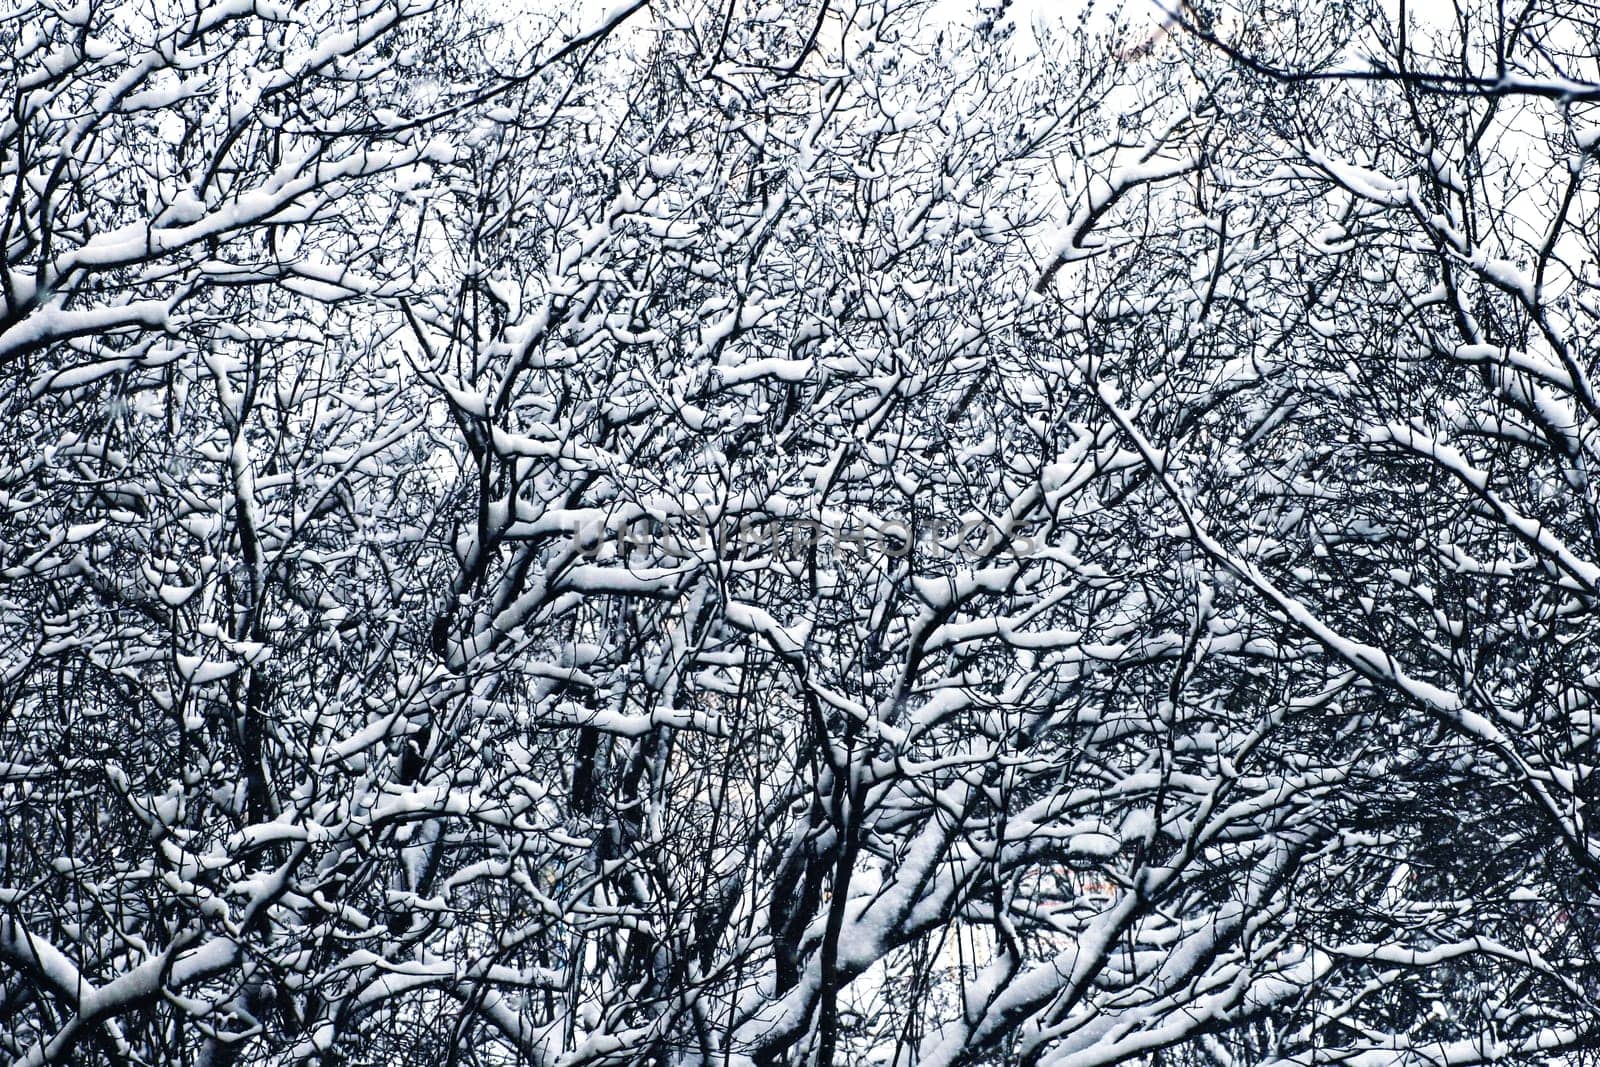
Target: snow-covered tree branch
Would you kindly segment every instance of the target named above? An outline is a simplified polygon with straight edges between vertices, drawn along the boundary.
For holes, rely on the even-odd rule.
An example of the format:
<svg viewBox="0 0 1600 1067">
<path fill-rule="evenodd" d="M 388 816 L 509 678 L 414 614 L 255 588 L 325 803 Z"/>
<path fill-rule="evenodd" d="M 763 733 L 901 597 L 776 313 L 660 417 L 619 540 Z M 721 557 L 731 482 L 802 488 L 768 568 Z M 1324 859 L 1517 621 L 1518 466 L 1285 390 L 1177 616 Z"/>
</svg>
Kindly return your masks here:
<svg viewBox="0 0 1600 1067">
<path fill-rule="evenodd" d="M 1577 1062 L 1597 1041 L 1595 695 L 1600 686 L 1600 518 L 1594 318 L 1600 314 L 1592 19 L 1539 0 L 1510 11 L 1185 4 L 1154 25 L 893 0 L 775 4 L 670 0 L 559 10 L 458 0 L 301 3 L 93 0 L 0 14 L 0 218 L 0 1059 L 20 1064 L 1058 1065 Z"/>
</svg>

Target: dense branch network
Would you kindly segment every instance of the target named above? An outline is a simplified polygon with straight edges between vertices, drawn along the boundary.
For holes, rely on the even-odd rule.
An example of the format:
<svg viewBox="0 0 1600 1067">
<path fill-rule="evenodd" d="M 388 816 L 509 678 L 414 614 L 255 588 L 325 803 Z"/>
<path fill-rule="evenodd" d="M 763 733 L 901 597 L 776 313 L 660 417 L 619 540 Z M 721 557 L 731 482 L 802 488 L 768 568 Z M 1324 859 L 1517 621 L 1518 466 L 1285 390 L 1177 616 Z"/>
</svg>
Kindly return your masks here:
<svg viewBox="0 0 1600 1067">
<path fill-rule="evenodd" d="M 1263 2 L 1175 13 L 1170 33 L 1132 51 L 1090 21 L 1022 36 L 1001 8 L 952 24 L 924 3 L 631 4 L 585 18 L 440 3 L 115 2 L 0 15 L 0 246 L 0 1057 L 19 1064 L 1049 1065 L 1574 1062 L 1595 1044 L 1597 837 L 1589 823 L 1600 667 L 1600 511 L 1593 336 L 1598 274 L 1594 24 L 1561 4 L 1458 13 L 1453 26 Z"/>
</svg>

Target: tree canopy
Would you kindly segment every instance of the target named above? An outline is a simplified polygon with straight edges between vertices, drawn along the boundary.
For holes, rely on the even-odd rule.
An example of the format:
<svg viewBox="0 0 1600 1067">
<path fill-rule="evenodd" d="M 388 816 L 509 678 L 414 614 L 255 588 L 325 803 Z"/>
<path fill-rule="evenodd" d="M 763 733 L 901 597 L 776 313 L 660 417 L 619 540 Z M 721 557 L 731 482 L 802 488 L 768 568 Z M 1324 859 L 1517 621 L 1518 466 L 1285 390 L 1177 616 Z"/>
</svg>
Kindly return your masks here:
<svg viewBox="0 0 1600 1067">
<path fill-rule="evenodd" d="M 0 18 L 0 1055 L 9 1064 L 843 1067 L 1584 1063 L 1600 1040 L 1600 831 L 1592 826 L 1600 669 L 1600 351 L 1600 7 L 1542 0 L 1415 13 L 1404 3 L 1183 2 L 1154 27 L 1087 9 L 1058 22 L 913 0 L 632 0 L 605 11 L 441 0 L 26 0 Z"/>
</svg>

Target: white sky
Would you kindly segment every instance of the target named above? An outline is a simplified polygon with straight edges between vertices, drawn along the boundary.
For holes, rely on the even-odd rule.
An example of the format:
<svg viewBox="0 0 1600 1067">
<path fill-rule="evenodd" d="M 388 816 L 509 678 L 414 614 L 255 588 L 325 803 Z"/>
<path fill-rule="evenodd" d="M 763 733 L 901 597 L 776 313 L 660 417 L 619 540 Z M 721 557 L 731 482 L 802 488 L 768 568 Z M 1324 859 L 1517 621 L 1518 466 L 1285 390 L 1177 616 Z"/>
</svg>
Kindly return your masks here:
<svg viewBox="0 0 1600 1067">
<path fill-rule="evenodd" d="M 1104 26 L 1121 13 L 1136 38 L 1153 31 L 1165 21 L 1164 13 L 1182 0 L 1094 0 L 1092 26 Z M 618 4 L 620 0 L 485 0 L 496 11 L 517 10 L 575 15 L 577 25 L 593 25 Z M 1084 6 L 1084 0 L 1012 0 L 1009 14 L 1025 41 L 1035 25 L 1077 20 Z M 1471 3 L 1475 0 L 1404 0 L 1412 24 L 1419 27 L 1450 25 L 1457 3 Z M 928 19 L 930 23 L 969 22 L 976 17 L 978 0 L 933 0 Z M 739 0 L 742 12 L 753 13 L 766 6 L 794 6 L 781 0 Z M 1384 0 L 1384 8 L 1391 21 L 1397 18 L 1403 0 Z M 1309 6 L 1318 6 L 1326 0 L 1302 0 Z"/>
</svg>

